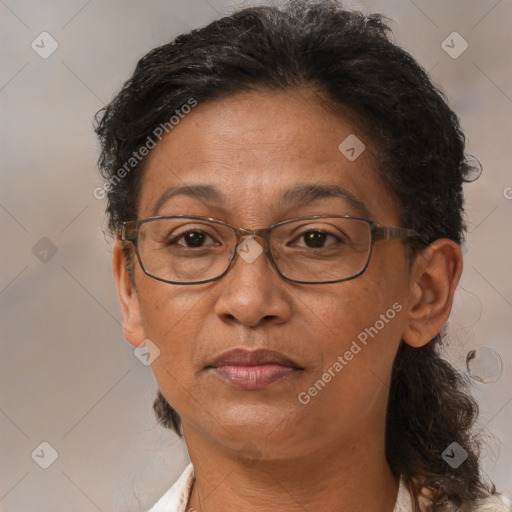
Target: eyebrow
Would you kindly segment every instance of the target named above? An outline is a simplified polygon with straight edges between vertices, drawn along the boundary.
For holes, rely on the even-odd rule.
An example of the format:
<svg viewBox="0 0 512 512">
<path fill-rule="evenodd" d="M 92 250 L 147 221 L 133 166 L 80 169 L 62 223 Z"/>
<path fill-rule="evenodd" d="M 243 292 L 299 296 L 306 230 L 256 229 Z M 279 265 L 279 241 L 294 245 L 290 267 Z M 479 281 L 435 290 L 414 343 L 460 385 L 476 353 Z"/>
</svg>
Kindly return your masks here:
<svg viewBox="0 0 512 512">
<path fill-rule="evenodd" d="M 155 204 L 151 212 L 151 216 L 157 215 L 162 206 L 172 198 L 178 195 L 184 195 L 193 198 L 217 203 L 221 205 L 225 203 L 224 197 L 222 193 L 212 186 L 201 184 L 195 185 L 187 185 L 171 186 L 164 191 Z"/>
<path fill-rule="evenodd" d="M 284 192 L 279 201 L 279 206 L 288 206 L 292 204 L 308 204 L 322 199 L 331 198 L 341 198 L 348 202 L 357 213 L 364 217 L 370 217 L 369 211 L 365 204 L 359 200 L 351 193 L 345 189 L 337 185 L 309 184 L 300 184 Z M 195 184 L 193 185 L 185 185 L 171 186 L 164 191 L 155 204 L 151 212 L 151 216 L 156 216 L 164 204 L 177 195 L 184 195 L 192 198 L 216 203 L 221 206 L 226 204 L 225 197 L 221 191 L 210 185 L 202 184 Z"/>
<path fill-rule="evenodd" d="M 284 204 L 292 203 L 307 204 L 321 199 L 332 198 L 339 198 L 343 199 L 349 203 L 357 213 L 364 217 L 369 217 L 370 213 L 366 205 L 347 190 L 337 185 L 307 184 L 302 185 L 298 185 L 293 188 L 286 191 L 280 201 Z"/>
</svg>

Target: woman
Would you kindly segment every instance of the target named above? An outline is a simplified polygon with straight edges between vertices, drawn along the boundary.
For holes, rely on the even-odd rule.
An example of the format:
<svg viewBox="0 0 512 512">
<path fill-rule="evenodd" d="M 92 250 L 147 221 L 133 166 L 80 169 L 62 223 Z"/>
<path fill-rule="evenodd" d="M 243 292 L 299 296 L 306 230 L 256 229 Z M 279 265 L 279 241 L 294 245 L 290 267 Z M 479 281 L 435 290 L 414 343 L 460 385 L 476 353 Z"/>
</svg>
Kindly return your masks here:
<svg viewBox="0 0 512 512">
<path fill-rule="evenodd" d="M 464 235 L 462 185 L 476 169 L 467 161 L 458 120 L 420 66 L 390 40 L 383 18 L 345 11 L 334 0 L 245 9 L 148 52 L 116 98 L 100 113 L 96 130 L 102 145 L 100 168 L 105 179 L 110 229 L 116 236 L 112 260 L 128 342 L 147 347 L 159 390 L 154 409 L 161 424 L 184 436 L 192 463 L 150 512 L 241 510 L 248 511 L 489 511 L 510 510 L 504 500 L 485 484 L 479 470 L 477 441 L 470 431 L 478 410 L 461 377 L 439 354 L 442 329 L 447 322 L 462 269 L 461 243 Z"/>
</svg>

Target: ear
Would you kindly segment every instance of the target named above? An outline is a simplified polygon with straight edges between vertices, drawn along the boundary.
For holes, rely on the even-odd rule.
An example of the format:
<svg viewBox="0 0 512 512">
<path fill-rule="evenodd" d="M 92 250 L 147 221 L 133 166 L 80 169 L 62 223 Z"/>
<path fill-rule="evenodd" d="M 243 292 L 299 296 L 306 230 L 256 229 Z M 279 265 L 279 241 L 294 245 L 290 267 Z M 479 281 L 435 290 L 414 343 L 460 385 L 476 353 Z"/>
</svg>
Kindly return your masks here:
<svg viewBox="0 0 512 512">
<path fill-rule="evenodd" d="M 128 272 L 123 249 L 123 244 L 119 239 L 114 242 L 112 264 L 113 272 L 117 285 L 119 299 L 123 321 L 123 331 L 125 339 L 134 346 L 139 346 L 146 338 L 142 324 L 139 301 L 137 293 Z"/>
<path fill-rule="evenodd" d="M 412 347 L 419 347 L 425 345 L 439 333 L 448 320 L 452 307 L 454 294 L 462 272 L 463 262 L 461 249 L 457 243 L 451 240 L 442 238 L 435 241 L 418 254 L 411 268 L 410 277 L 410 294 L 406 309 L 407 319 L 407 325 L 402 337 L 403 341 Z"/>
</svg>

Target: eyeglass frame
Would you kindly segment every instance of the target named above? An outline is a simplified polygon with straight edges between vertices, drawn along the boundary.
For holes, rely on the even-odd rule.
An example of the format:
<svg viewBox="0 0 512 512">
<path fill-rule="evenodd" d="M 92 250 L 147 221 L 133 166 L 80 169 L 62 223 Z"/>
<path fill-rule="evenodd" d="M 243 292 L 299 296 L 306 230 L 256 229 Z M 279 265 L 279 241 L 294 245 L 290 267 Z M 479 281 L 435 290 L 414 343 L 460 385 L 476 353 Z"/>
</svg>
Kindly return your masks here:
<svg viewBox="0 0 512 512">
<path fill-rule="evenodd" d="M 130 221 L 122 222 L 118 234 L 121 241 L 130 243 L 134 245 L 137 258 L 141 268 L 146 275 L 154 279 L 168 284 L 185 285 L 202 284 L 218 280 L 225 276 L 232 266 L 237 254 L 237 250 L 243 239 L 250 236 L 260 238 L 264 241 L 264 250 L 273 266 L 281 277 L 288 281 L 301 284 L 329 284 L 347 281 L 357 278 L 365 272 L 369 264 L 373 250 L 374 243 L 381 240 L 404 238 L 416 238 L 423 239 L 422 235 L 413 229 L 393 226 L 382 226 L 368 218 L 346 215 L 339 215 L 323 214 L 325 215 L 308 216 L 291 219 L 274 224 L 266 228 L 261 228 L 253 230 L 234 226 L 226 222 L 206 216 L 181 215 L 156 216 Z M 370 229 L 370 239 L 367 259 L 363 268 L 357 273 L 345 278 L 327 281 L 304 281 L 292 279 L 284 274 L 279 268 L 271 251 L 269 241 L 272 231 L 278 227 L 301 220 L 315 220 L 325 218 L 342 218 L 362 221 L 368 224 Z M 205 280 L 188 282 L 172 281 L 153 275 L 147 271 L 140 255 L 138 238 L 140 226 L 149 222 L 166 219 L 177 219 L 180 218 L 201 220 L 223 225 L 235 232 L 236 242 L 233 253 L 226 270 L 216 277 Z"/>
</svg>

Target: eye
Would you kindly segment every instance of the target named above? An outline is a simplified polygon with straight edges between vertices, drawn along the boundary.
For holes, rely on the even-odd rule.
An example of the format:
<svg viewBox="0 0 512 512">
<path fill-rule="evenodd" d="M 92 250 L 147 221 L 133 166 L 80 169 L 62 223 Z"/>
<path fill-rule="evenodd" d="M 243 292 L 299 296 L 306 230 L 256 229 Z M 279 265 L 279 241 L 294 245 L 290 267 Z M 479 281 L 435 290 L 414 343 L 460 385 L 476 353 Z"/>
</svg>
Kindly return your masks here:
<svg viewBox="0 0 512 512">
<path fill-rule="evenodd" d="M 315 229 L 313 230 L 309 230 L 302 233 L 297 237 L 296 237 L 292 243 L 292 245 L 297 245 L 301 247 L 312 248 L 322 248 L 337 244 L 338 243 L 344 243 L 339 237 L 328 231 L 319 229 Z M 304 244 L 299 244 L 294 242 L 302 240 Z"/>
<path fill-rule="evenodd" d="M 187 248 L 198 248 L 205 247 L 206 242 L 209 240 L 213 242 L 206 245 L 219 245 L 213 239 L 210 235 L 203 231 L 199 230 L 190 230 L 175 236 L 167 242 L 169 246 L 175 244 Z"/>
</svg>

